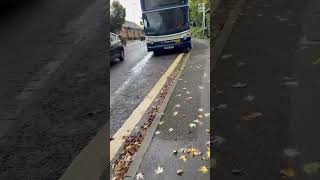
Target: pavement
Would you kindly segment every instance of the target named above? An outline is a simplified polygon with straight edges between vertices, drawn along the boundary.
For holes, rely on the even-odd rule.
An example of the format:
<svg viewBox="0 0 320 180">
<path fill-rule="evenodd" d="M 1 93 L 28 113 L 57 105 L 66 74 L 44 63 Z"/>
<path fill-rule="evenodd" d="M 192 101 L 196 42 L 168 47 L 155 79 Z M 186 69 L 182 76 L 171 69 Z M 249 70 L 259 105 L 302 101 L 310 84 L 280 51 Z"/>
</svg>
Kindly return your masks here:
<svg viewBox="0 0 320 180">
<path fill-rule="evenodd" d="M 210 125 L 210 100 L 209 96 L 210 88 L 210 66 L 209 41 L 205 40 L 193 39 L 193 48 L 190 53 L 190 56 L 180 77 L 171 95 L 162 117 L 156 130 L 160 132 L 160 134 L 154 132 L 152 140 L 147 150 L 144 155 L 135 160 L 142 161 L 138 165 L 138 170 L 134 174 L 142 173 L 145 179 L 166 179 L 170 180 L 179 179 L 210 179 L 210 163 L 209 159 L 203 161 L 202 157 L 205 157 L 208 150 L 207 142 L 211 139 L 207 130 Z M 202 154 L 193 156 L 187 153 L 181 152 L 176 155 L 172 154 L 174 150 L 178 151 L 184 148 L 189 149 L 194 148 L 194 150 L 202 152 Z M 204 165 L 209 171 L 201 175 L 198 169 Z M 154 173 L 158 166 L 163 167 L 164 172 L 157 175 Z M 187 159 L 185 162 L 179 158 L 185 154 Z M 179 169 L 184 173 L 180 176 L 176 174 Z M 197 119 L 199 121 L 193 121 Z"/>
<path fill-rule="evenodd" d="M 107 8 L 104 1 L 98 0 L 66 1 L 34 0 L 13 5 L 9 11 L 1 11 L 0 24 L 0 106 L 0 160 L 1 164 L 0 175 L 1 180 L 30 179 L 35 180 L 44 179 L 48 180 L 58 179 L 80 151 L 84 148 L 106 122 L 106 115 L 109 99 L 106 95 L 109 76 L 105 77 L 109 66 L 106 62 L 106 20 L 105 13 Z"/>
<path fill-rule="evenodd" d="M 316 138 L 320 135 L 318 130 L 320 115 L 318 109 L 320 102 L 319 90 L 320 86 L 318 79 L 320 75 L 320 37 L 319 33 L 320 27 L 320 2 L 316 0 L 301 1 L 297 0 L 247 0 L 224 49 L 222 56 L 218 61 L 215 69 L 212 73 L 214 89 L 211 93 L 213 113 L 212 122 L 214 136 L 213 140 L 214 144 L 213 157 L 216 161 L 216 166 L 211 173 L 214 179 L 225 180 L 265 180 L 287 178 L 306 180 L 315 180 L 320 178 L 320 167 L 319 158 L 320 145 Z"/>
</svg>

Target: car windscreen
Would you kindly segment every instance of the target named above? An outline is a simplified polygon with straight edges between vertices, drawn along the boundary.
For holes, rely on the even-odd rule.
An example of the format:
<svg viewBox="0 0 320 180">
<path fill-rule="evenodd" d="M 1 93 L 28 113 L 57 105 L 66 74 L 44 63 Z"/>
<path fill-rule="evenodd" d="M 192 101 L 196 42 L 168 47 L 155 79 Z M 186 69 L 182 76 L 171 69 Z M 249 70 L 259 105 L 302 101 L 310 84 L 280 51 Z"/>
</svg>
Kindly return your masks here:
<svg viewBox="0 0 320 180">
<path fill-rule="evenodd" d="M 145 31 L 145 35 L 148 36 L 156 36 L 167 35 L 177 33 L 188 30 L 189 29 L 188 12 L 188 7 L 186 6 L 184 7 L 176 8 L 150 12 L 146 13 L 143 14 L 143 19 Z"/>
<path fill-rule="evenodd" d="M 142 9 L 146 11 L 146 10 L 157 9 L 165 7 L 173 6 L 184 5 L 188 3 L 188 1 L 186 0 L 143 0 L 141 1 L 142 5 Z"/>
</svg>

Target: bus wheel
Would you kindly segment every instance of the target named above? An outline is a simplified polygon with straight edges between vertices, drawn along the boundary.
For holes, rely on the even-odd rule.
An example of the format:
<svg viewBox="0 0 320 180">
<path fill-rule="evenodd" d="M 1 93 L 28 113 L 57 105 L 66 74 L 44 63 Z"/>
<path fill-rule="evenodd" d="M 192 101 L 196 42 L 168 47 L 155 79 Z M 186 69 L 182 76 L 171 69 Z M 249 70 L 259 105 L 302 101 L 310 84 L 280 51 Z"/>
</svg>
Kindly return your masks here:
<svg viewBox="0 0 320 180">
<path fill-rule="evenodd" d="M 160 52 L 158 51 L 153 51 L 154 56 L 159 56 L 160 54 Z"/>
</svg>

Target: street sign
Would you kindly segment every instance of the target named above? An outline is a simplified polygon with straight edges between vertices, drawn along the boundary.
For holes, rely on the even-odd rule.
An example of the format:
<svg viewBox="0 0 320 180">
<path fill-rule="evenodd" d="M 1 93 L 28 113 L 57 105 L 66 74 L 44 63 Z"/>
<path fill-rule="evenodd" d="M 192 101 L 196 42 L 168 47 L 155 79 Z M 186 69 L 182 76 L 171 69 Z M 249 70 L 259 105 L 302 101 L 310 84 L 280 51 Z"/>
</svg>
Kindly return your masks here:
<svg viewBox="0 0 320 180">
<path fill-rule="evenodd" d="M 198 11 L 200 12 L 204 11 L 205 3 L 199 3 L 198 6 Z"/>
</svg>

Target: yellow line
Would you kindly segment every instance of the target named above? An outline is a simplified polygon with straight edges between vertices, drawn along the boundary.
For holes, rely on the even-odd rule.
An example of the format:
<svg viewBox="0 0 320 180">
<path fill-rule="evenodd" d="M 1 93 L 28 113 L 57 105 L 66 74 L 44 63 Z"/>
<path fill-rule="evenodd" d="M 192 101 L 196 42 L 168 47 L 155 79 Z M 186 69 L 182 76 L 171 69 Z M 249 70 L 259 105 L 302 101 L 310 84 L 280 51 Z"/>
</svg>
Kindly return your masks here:
<svg viewBox="0 0 320 180">
<path fill-rule="evenodd" d="M 182 58 L 184 54 L 185 53 L 180 53 L 168 69 L 162 76 L 149 93 L 144 99 L 141 103 L 133 112 L 130 116 L 118 131 L 114 134 L 113 139 L 110 143 L 110 160 L 112 160 L 121 147 L 122 145 L 125 141 L 125 140 L 121 137 L 130 135 L 130 134 L 147 110 L 148 108 L 157 96 L 161 90 L 165 83 L 167 79 L 179 63 Z"/>
</svg>

